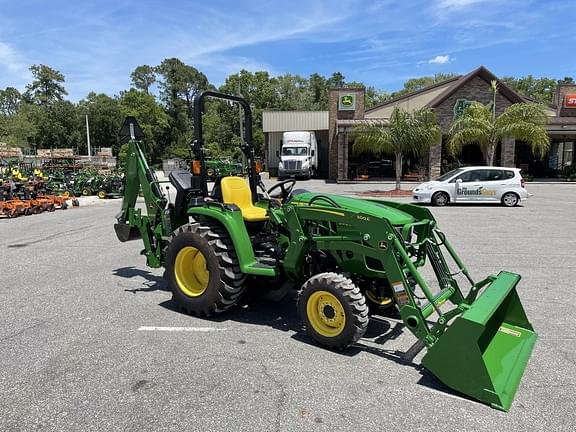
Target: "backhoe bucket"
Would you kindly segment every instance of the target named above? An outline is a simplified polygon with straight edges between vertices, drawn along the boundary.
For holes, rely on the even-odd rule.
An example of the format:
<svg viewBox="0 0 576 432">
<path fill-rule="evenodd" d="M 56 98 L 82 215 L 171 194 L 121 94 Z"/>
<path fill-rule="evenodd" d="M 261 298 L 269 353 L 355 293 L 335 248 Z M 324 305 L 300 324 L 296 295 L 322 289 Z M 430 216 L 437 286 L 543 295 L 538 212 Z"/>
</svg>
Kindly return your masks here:
<svg viewBox="0 0 576 432">
<path fill-rule="evenodd" d="M 125 242 L 136 239 L 140 238 L 140 234 L 139 230 L 135 227 L 133 227 L 128 224 L 124 222 L 114 223 L 114 229 L 118 239 L 121 242 Z"/>
<path fill-rule="evenodd" d="M 500 272 L 498 276 L 470 306 L 463 314 L 457 317 L 434 345 L 430 347 L 422 360 L 423 365 L 447 386 L 473 398 L 489 404 L 493 407 L 505 411 L 509 409 L 534 346 L 537 336 L 527 318 L 516 291 L 520 276 L 509 272 Z"/>
</svg>

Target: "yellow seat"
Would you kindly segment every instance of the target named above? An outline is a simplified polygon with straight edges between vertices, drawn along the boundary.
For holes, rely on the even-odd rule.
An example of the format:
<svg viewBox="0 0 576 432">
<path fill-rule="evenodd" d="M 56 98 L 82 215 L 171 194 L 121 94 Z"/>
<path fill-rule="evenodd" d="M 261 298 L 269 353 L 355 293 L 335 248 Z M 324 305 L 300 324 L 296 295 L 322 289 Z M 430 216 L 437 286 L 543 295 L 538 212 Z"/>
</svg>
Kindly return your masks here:
<svg viewBox="0 0 576 432">
<path fill-rule="evenodd" d="M 255 222 L 264 221 L 268 219 L 267 213 L 266 209 L 254 206 L 252 199 L 250 188 L 243 178 L 232 176 L 222 178 L 221 183 L 221 188 L 224 204 L 234 204 L 240 208 L 244 220 L 248 222 Z"/>
</svg>

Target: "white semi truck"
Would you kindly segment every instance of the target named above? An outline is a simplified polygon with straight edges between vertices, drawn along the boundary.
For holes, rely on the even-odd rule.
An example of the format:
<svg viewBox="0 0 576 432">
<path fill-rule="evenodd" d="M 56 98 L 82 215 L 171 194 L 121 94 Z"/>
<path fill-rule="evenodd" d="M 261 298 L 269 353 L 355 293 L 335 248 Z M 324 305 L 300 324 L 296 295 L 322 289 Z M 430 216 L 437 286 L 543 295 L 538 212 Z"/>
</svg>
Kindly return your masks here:
<svg viewBox="0 0 576 432">
<path fill-rule="evenodd" d="M 308 179 L 313 177 L 317 174 L 318 160 L 318 153 L 316 137 L 314 131 L 292 131 L 283 133 L 282 144 L 278 169 L 278 176 L 280 180 L 287 177 L 303 177 Z"/>
</svg>

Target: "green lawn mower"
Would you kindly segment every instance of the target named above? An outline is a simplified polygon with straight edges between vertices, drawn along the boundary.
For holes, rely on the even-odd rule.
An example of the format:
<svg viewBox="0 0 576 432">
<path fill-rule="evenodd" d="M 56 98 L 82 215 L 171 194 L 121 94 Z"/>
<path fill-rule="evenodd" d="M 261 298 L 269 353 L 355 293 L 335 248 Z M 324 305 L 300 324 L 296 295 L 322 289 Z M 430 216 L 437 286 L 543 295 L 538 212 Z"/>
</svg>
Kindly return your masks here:
<svg viewBox="0 0 576 432">
<path fill-rule="evenodd" d="M 294 180 L 281 181 L 266 191 L 257 172 L 252 139 L 252 115 L 248 103 L 242 98 L 209 91 L 198 95 L 194 102 L 195 126 L 192 171 L 175 171 L 170 174 L 169 181 L 177 191 L 172 203 L 162 191 L 162 184 L 149 168 L 141 148 L 143 135 L 134 118 L 127 118 L 121 131 L 121 140 L 128 143 L 124 199 L 114 228 L 120 242 L 140 237 L 145 247 L 143 252 L 150 267 L 164 267 L 166 280 L 180 309 L 197 317 L 222 313 L 236 305 L 249 283 L 264 290 L 292 288 L 298 291 L 298 312 L 310 337 L 328 349 L 343 350 L 357 342 L 365 334 L 372 312 L 383 307 L 395 307 L 405 326 L 418 339 L 405 355 L 410 360 L 425 348 L 422 365 L 450 388 L 502 410 L 509 410 L 537 337 L 527 318 L 516 291 L 520 276 L 505 270 L 475 282 L 427 208 L 389 201 L 362 199 L 296 190 Z M 208 190 L 208 178 L 204 150 L 202 117 L 206 97 L 239 103 L 244 109 L 247 142 L 241 148 L 247 160 L 248 181 L 236 176 L 216 177 L 212 190 Z M 145 209 L 135 208 L 140 189 L 144 195 Z M 463 280 L 468 287 L 467 293 L 460 286 Z M 423 274 L 434 275 L 427 282 Z"/>
</svg>

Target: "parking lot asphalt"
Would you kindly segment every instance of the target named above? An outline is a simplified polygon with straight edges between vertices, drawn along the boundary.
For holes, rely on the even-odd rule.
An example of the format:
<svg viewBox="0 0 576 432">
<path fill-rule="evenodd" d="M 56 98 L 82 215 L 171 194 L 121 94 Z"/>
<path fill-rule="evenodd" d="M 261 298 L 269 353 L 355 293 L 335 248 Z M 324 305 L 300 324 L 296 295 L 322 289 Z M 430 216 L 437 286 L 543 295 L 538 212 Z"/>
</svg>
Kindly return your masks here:
<svg viewBox="0 0 576 432">
<path fill-rule="evenodd" d="M 504 413 L 451 392 L 415 362 L 407 365 L 398 360 L 398 351 L 404 351 L 416 340 L 396 322 L 384 319 L 372 319 L 367 334 L 358 345 L 341 354 L 319 348 L 303 333 L 295 312 L 293 295 L 276 304 L 252 298 L 228 313 L 206 320 L 177 313 L 162 278 L 162 271 L 146 268 L 139 241 L 119 244 L 111 227 L 121 201 L 96 202 L 73 209 L 0 221 L 0 430 L 85 431 L 388 431 L 447 430 L 470 431 L 576 431 L 576 252 L 576 185 L 527 185 L 533 197 L 517 209 L 493 205 L 454 206 L 430 209 L 477 280 L 504 269 L 523 275 L 517 292 L 539 337 L 510 412 Z M 373 185 L 333 185 L 313 180 L 298 185 L 311 190 L 349 194 L 392 187 Z"/>
</svg>

